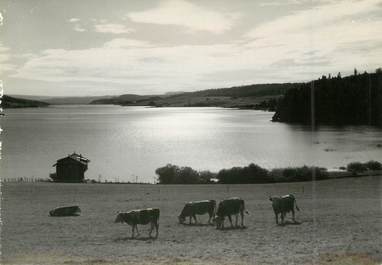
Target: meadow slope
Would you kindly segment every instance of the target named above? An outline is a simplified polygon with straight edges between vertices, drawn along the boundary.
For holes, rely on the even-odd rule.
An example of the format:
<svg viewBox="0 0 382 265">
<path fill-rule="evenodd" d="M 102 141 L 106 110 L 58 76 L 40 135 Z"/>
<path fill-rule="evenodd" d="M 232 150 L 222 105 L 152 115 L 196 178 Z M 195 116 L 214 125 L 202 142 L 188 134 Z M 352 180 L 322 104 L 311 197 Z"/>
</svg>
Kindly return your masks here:
<svg viewBox="0 0 382 265">
<path fill-rule="evenodd" d="M 381 176 L 329 180 L 316 182 L 251 185 L 141 185 L 22 183 L 3 183 L 1 215 L 3 224 L 1 237 L 2 253 L 2 264 L 185 264 L 368 264 L 380 264 L 382 260 L 382 245 Z M 193 226 L 177 224 L 177 217 L 185 202 L 190 200 L 211 199 L 220 200 L 232 196 L 239 196 L 245 199 L 247 208 L 250 213 L 245 220 L 246 228 L 220 231 L 211 226 L 203 225 Z M 155 206 L 161 209 L 159 238 L 155 240 L 146 238 L 148 227 L 140 227 L 141 238 L 136 240 L 130 239 L 130 226 L 113 223 L 117 211 Z M 297 220 L 301 223 L 294 225 L 276 226 L 268 196 L 272 194 L 286 194 L 293 193 L 301 210 L 297 215 Z M 56 218 L 48 216 L 48 211 L 56 206 L 78 204 L 82 210 L 81 216 Z M 205 223 L 208 216 L 203 216 L 198 219 Z"/>
</svg>

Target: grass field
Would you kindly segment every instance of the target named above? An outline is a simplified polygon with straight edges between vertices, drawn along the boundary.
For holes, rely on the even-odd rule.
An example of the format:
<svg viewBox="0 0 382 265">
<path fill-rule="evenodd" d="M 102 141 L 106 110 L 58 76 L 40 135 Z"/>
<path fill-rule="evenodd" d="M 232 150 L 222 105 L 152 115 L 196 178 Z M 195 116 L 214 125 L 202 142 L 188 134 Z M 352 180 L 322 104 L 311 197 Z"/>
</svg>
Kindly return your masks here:
<svg viewBox="0 0 382 265">
<path fill-rule="evenodd" d="M 208 264 L 353 264 L 382 264 L 382 217 L 381 202 L 382 188 L 380 176 L 358 178 L 338 179 L 316 182 L 251 185 L 145 185 L 18 183 L 6 183 L 2 185 L 2 200 L 1 215 L 3 224 L 1 237 L 2 255 L 2 264 Z M 220 200 L 232 196 L 239 196 L 243 198 L 250 214 L 245 217 L 246 229 L 229 229 L 222 231 L 217 230 L 212 226 L 203 225 L 193 226 L 178 224 L 177 217 L 185 202 L 190 200 L 213 199 Z M 141 234 L 139 239 L 130 239 L 131 228 L 124 224 L 113 223 L 117 212 L 143 207 L 159 207 L 161 211 L 159 236 L 157 240 L 147 238 L 148 227 L 139 227 Z M 268 195 L 293 193 L 301 210 L 297 215 L 298 224 L 276 226 Z M 48 217 L 49 210 L 58 206 L 77 204 L 82 208 L 81 217 Z M 207 216 L 202 216 L 198 219 L 206 224 Z"/>
</svg>

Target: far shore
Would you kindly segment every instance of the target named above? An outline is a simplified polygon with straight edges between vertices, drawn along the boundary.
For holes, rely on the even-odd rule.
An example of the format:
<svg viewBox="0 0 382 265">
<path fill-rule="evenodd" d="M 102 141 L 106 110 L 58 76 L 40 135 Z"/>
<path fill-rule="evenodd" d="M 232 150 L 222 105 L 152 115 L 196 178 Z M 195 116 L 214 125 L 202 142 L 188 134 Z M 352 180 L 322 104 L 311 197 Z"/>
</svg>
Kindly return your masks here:
<svg viewBox="0 0 382 265">
<path fill-rule="evenodd" d="M 127 182 L 119 181 L 97 181 L 92 179 L 88 179 L 84 182 L 80 183 L 60 183 L 63 184 L 113 184 L 122 185 L 120 184 L 129 185 L 208 185 L 206 184 L 215 185 L 245 185 L 249 184 L 253 185 L 264 184 L 289 183 L 307 182 L 316 181 L 322 181 L 334 179 L 353 178 L 358 178 L 362 177 L 375 176 L 382 177 L 382 170 L 370 170 L 365 172 L 359 173 L 354 174 L 354 173 L 342 170 L 335 171 L 328 171 L 328 177 L 325 179 L 318 179 L 307 181 L 301 181 L 281 182 L 259 183 L 246 183 L 226 184 L 222 183 L 188 184 L 165 184 L 145 182 L 137 182 L 125 181 Z M 58 184 L 49 179 L 37 178 L 29 178 L 23 177 L 25 178 L 7 178 L 1 179 L 1 183 L 53 183 Z"/>
</svg>

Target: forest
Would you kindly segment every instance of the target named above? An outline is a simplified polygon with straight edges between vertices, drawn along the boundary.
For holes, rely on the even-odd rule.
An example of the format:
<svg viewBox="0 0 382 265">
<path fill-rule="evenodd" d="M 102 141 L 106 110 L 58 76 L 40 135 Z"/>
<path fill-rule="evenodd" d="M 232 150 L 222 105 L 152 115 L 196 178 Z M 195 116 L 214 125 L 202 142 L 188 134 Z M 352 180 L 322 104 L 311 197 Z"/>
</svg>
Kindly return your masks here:
<svg viewBox="0 0 382 265">
<path fill-rule="evenodd" d="M 311 82 L 300 84 L 291 89 L 288 89 L 283 97 L 279 99 L 274 116 L 272 120 L 278 122 L 294 123 L 318 125 L 322 124 L 339 125 L 367 125 L 382 126 L 382 69 L 378 68 L 374 73 L 369 73 L 365 72 L 361 74 L 355 69 L 353 75 L 345 77 L 341 77 L 341 72 L 334 77 L 330 76 L 323 76 L 317 80 Z"/>
</svg>

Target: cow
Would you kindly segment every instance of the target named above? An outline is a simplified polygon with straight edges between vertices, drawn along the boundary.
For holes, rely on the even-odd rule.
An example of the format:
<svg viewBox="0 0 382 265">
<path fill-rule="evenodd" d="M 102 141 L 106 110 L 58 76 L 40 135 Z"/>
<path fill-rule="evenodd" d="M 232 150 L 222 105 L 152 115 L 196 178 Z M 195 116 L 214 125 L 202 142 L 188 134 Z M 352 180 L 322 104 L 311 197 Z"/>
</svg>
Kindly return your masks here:
<svg viewBox="0 0 382 265">
<path fill-rule="evenodd" d="M 116 219 L 115 218 L 115 223 L 126 223 L 132 227 L 132 236 L 130 237 L 134 238 L 135 236 L 135 230 L 137 231 L 137 235 L 138 237 L 139 233 L 137 225 L 139 224 L 142 225 L 146 225 L 150 223 L 151 227 L 150 229 L 149 236 L 151 239 L 151 235 L 154 228 L 155 226 L 156 232 L 155 238 L 159 237 L 158 236 L 159 222 L 158 224 L 160 214 L 160 210 L 157 208 L 148 208 L 146 209 L 133 210 L 131 211 L 118 213 Z"/>
<path fill-rule="evenodd" d="M 296 210 L 300 211 L 297 205 L 295 197 L 291 194 L 290 194 L 280 197 L 271 197 L 270 195 L 269 199 L 272 203 L 272 205 L 275 215 L 276 220 L 276 224 L 279 224 L 278 220 L 278 216 L 280 213 L 281 219 L 281 224 L 285 223 L 284 222 L 284 218 L 288 212 L 292 212 L 292 218 L 293 222 L 297 222 L 295 220 L 295 213 L 294 208 L 296 208 Z"/>
<path fill-rule="evenodd" d="M 196 224 L 197 224 L 197 220 L 196 215 L 202 215 L 208 213 L 209 217 L 208 224 L 211 224 L 211 220 L 214 216 L 215 211 L 216 207 L 216 201 L 214 200 L 204 200 L 200 201 L 194 201 L 186 203 L 179 216 L 178 217 L 179 223 L 182 224 L 186 221 L 186 217 L 189 217 L 189 224 L 191 224 L 192 217 L 194 219 L 195 223 Z"/>
<path fill-rule="evenodd" d="M 219 229 L 224 229 L 224 221 L 226 216 L 227 216 L 230 222 L 232 228 L 233 226 L 231 215 L 235 215 L 236 219 L 235 225 L 238 227 L 238 216 L 240 213 L 241 219 L 241 227 L 244 227 L 244 213 L 249 214 L 245 209 L 245 204 L 243 199 L 236 197 L 234 197 L 221 201 L 218 206 L 214 220 L 216 224 L 216 228 Z"/>
<path fill-rule="evenodd" d="M 59 216 L 79 216 L 81 212 L 81 209 L 78 207 L 80 206 L 66 206 L 62 207 L 59 207 L 54 209 L 50 211 L 49 210 L 49 215 L 52 216 L 58 217 Z"/>
</svg>

